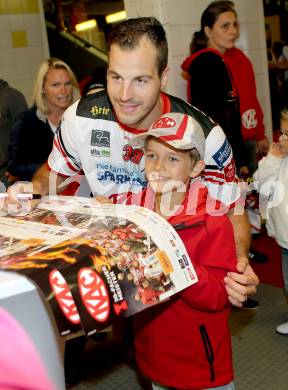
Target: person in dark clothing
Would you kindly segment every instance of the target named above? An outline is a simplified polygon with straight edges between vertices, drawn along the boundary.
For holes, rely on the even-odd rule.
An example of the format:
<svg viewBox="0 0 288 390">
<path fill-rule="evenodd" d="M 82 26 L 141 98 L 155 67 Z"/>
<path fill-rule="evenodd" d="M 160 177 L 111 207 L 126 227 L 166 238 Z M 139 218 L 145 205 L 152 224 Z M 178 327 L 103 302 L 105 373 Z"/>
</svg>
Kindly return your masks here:
<svg viewBox="0 0 288 390">
<path fill-rule="evenodd" d="M 34 173 L 46 160 L 51 151 L 53 143 L 54 133 L 47 120 L 41 120 L 37 115 L 37 107 L 34 105 L 33 107 L 29 108 L 20 115 L 17 120 L 13 129 L 12 141 L 9 147 L 11 161 L 8 168 L 8 173 L 23 180 L 30 181 Z"/>
<path fill-rule="evenodd" d="M 223 56 L 224 51 L 214 42 L 216 41 L 208 32 L 208 26 L 213 25 L 218 18 L 218 13 L 226 12 L 231 9 L 231 3 L 222 1 L 213 3 L 220 3 L 216 5 L 217 17 L 213 22 L 210 13 L 204 11 L 201 20 L 201 30 L 194 33 L 190 46 L 190 56 L 186 58 L 182 65 L 182 69 L 188 73 L 187 97 L 189 102 L 207 114 L 222 127 L 229 142 L 232 148 L 236 166 L 240 175 L 247 175 L 248 171 L 245 153 L 245 146 L 241 131 L 241 115 L 240 111 L 239 96 L 230 69 Z M 235 40 L 238 35 L 238 27 L 234 26 L 234 32 Z"/>
<path fill-rule="evenodd" d="M 235 88 L 231 74 L 220 52 L 212 48 L 207 48 L 196 52 L 189 59 L 189 66 L 188 70 L 189 76 L 189 99 L 190 103 L 209 115 L 211 118 L 221 126 L 232 148 L 236 166 L 240 174 L 247 174 L 248 170 L 246 165 L 245 148 L 244 141 L 241 134 L 241 119 L 239 107 L 239 100 L 236 88 Z M 195 35 L 192 46 L 195 48 L 199 47 L 196 36 Z"/>
<path fill-rule="evenodd" d="M 182 69 L 189 73 L 188 84 L 188 100 L 198 108 L 206 113 L 221 125 L 232 147 L 238 172 L 244 177 L 251 176 L 257 165 L 256 152 L 263 153 L 267 151 L 268 142 L 264 133 L 263 114 L 256 95 L 255 78 L 252 65 L 243 52 L 235 47 L 235 42 L 239 36 L 239 25 L 233 1 L 213 1 L 203 12 L 201 18 L 201 29 L 194 34 L 191 47 L 198 50 L 206 39 L 206 48 L 191 54 L 182 64 Z M 267 256 L 260 253 L 250 247 L 249 260 L 261 262 L 267 261 Z M 250 309 L 258 307 L 258 303 L 250 299 L 244 304 Z"/>
<path fill-rule="evenodd" d="M 236 10 L 232 1 L 213 1 L 203 12 L 201 18 L 201 28 L 194 37 L 195 40 L 206 39 L 206 50 L 214 49 L 222 58 L 228 68 L 232 83 L 235 87 L 239 101 L 239 107 L 241 131 L 244 142 L 243 156 L 245 153 L 250 176 L 257 168 L 257 153 L 262 154 L 267 154 L 269 143 L 265 135 L 265 130 L 263 120 L 263 113 L 257 97 L 254 71 L 251 63 L 247 56 L 239 49 L 235 47 L 235 43 L 239 35 L 239 27 Z M 217 87 L 218 78 L 214 72 L 214 69 L 210 65 L 210 73 L 207 69 L 209 64 L 206 64 L 206 72 L 204 77 L 198 76 L 189 69 L 194 58 L 193 55 L 185 60 L 182 65 L 183 70 L 186 70 L 191 76 L 191 101 L 193 105 L 196 92 L 200 92 L 192 84 L 200 78 L 201 84 L 201 93 L 204 94 L 204 88 L 206 85 L 206 99 L 209 95 L 220 92 L 213 87 L 215 82 Z M 214 105 L 220 104 L 216 94 L 214 98 Z M 207 114 L 210 115 L 209 110 L 205 110 Z M 203 76 L 203 70 L 201 67 L 202 75 Z M 229 129 L 231 133 L 234 130 Z"/>
<path fill-rule="evenodd" d="M 79 90 L 75 75 L 68 65 L 59 59 L 51 58 L 43 62 L 40 66 L 35 82 L 33 97 L 34 105 L 22 113 L 18 118 L 12 131 L 11 142 L 9 146 L 9 164 L 7 170 L 8 181 L 12 182 L 16 180 L 30 181 L 36 171 L 47 159 L 52 148 L 54 135 L 61 122 L 62 116 L 66 108 L 79 97 Z"/>
<path fill-rule="evenodd" d="M 85 77 L 84 79 L 79 82 L 80 89 L 82 95 L 90 94 L 100 89 L 106 89 L 107 85 L 106 75 L 107 71 L 107 68 L 103 67 L 96 67 L 93 71 L 90 76 Z"/>
<path fill-rule="evenodd" d="M 4 80 L 0 79 L 0 141 L 0 180 L 6 185 L 6 179 L 4 175 L 6 171 L 8 163 L 8 147 L 10 140 L 11 132 L 16 118 L 18 114 L 19 114 L 27 108 L 27 104 L 25 98 L 23 94 L 17 90 L 13 88 Z"/>
</svg>

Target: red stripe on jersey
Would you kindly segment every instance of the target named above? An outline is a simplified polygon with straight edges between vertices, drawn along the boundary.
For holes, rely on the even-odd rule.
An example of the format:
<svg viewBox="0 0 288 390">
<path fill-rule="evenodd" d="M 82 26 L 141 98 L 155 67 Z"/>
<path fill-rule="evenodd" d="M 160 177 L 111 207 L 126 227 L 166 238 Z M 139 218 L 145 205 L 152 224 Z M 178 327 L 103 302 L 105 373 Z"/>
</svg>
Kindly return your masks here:
<svg viewBox="0 0 288 390">
<path fill-rule="evenodd" d="M 69 160 L 68 161 L 69 157 L 67 157 L 64 150 L 61 146 L 61 145 L 58 140 L 58 137 L 55 137 L 54 140 L 54 144 L 59 151 L 63 158 L 68 168 L 72 170 L 73 172 L 78 173 L 79 171 L 79 169 L 74 167 L 70 161 Z"/>
<path fill-rule="evenodd" d="M 161 100 L 162 110 L 162 114 L 167 114 L 165 113 L 171 112 L 171 104 L 170 100 L 167 95 L 161 92 L 160 94 Z"/>
<path fill-rule="evenodd" d="M 219 172 L 220 171 L 214 172 L 208 171 L 204 171 L 205 178 L 208 177 L 213 177 L 211 178 L 217 177 L 217 178 L 225 180 L 225 175 Z"/>
</svg>

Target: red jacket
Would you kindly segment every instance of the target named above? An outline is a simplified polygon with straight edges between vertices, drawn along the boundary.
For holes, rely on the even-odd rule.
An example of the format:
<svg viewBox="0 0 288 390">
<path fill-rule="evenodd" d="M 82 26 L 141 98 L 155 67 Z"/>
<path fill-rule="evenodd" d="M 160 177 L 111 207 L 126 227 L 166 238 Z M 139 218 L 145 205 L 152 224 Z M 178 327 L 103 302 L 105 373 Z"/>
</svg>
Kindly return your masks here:
<svg viewBox="0 0 288 390">
<path fill-rule="evenodd" d="M 233 82 L 239 97 L 242 129 L 242 135 L 244 140 L 256 139 L 258 141 L 265 138 L 265 129 L 263 121 L 263 112 L 258 100 L 257 95 L 254 71 L 251 63 L 247 56 L 238 48 L 232 48 L 227 50 L 223 56 L 222 56 L 225 62 L 229 67 L 233 78 Z M 211 51 L 216 53 L 221 56 L 221 54 L 216 50 L 212 48 L 207 48 L 193 54 L 186 58 L 183 62 L 181 66 L 184 71 L 188 72 L 191 64 L 194 59 L 203 52 Z M 190 84 L 188 81 L 187 86 L 187 93 L 188 99 L 190 102 Z"/>
<path fill-rule="evenodd" d="M 256 139 L 258 141 L 265 139 L 265 130 L 263 120 L 263 112 L 259 103 L 257 96 L 254 71 L 251 63 L 247 56 L 242 51 L 237 48 L 231 48 L 226 51 L 224 55 L 225 62 L 229 65 L 239 96 L 242 126 L 242 133 L 244 140 Z"/>
<path fill-rule="evenodd" d="M 229 220 L 225 215 L 216 217 L 206 214 L 207 189 L 202 187 L 199 193 L 199 200 L 196 215 L 187 215 L 186 205 L 187 199 L 184 203 L 184 212 L 180 215 L 170 217 L 169 222 L 181 229 L 177 231 L 185 244 L 188 253 L 197 273 L 199 280 L 196 284 L 175 295 L 168 301 L 152 307 L 137 314 L 134 318 L 135 342 L 136 359 L 140 368 L 148 378 L 163 385 L 184 389 L 198 389 L 221 386 L 230 382 L 233 378 L 231 343 L 230 334 L 228 325 L 229 305 L 223 279 L 228 271 L 235 271 L 236 257 L 233 229 Z"/>
</svg>

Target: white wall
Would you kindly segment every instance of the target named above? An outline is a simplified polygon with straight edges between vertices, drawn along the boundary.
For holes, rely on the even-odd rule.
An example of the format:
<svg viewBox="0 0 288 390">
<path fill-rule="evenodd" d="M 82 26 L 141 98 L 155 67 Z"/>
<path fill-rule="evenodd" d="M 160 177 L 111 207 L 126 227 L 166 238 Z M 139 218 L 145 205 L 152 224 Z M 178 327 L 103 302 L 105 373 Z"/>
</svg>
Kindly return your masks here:
<svg viewBox="0 0 288 390">
<path fill-rule="evenodd" d="M 40 63 L 45 59 L 49 57 L 48 43 L 45 24 L 42 0 L 20 0 L 22 1 L 12 0 L 6 1 L 0 0 L 0 78 L 6 80 L 10 85 L 19 90 L 24 94 L 27 100 L 28 104 L 32 103 L 31 98 L 34 81 Z"/>
<path fill-rule="evenodd" d="M 169 93 L 173 94 L 185 99 L 186 95 L 186 84 L 181 75 L 181 64 L 183 60 L 189 53 L 189 46 L 193 32 L 199 29 L 201 14 L 211 0 L 124 0 L 125 8 L 129 17 L 148 16 L 154 16 L 162 22 L 166 30 L 169 44 L 169 57 L 170 75 L 167 89 Z M 235 5 L 239 18 L 241 36 L 237 45 L 244 51 L 253 63 L 256 79 L 258 97 L 264 112 L 264 117 L 267 136 L 271 139 L 272 135 L 271 105 L 270 100 L 268 69 L 266 50 L 265 29 L 264 21 L 263 0 L 234 0 Z"/>
</svg>

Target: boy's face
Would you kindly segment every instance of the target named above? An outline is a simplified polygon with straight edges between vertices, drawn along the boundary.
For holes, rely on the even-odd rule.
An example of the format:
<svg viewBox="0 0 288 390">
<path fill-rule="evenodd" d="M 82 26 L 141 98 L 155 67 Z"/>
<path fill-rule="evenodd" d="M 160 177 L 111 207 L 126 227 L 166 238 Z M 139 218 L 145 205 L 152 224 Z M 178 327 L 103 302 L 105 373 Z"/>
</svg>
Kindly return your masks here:
<svg viewBox="0 0 288 390">
<path fill-rule="evenodd" d="M 155 46 L 145 37 L 140 40 L 138 47 L 124 50 L 115 44 L 111 46 L 109 54 L 109 60 L 107 76 L 107 88 L 110 99 L 118 119 L 122 124 L 139 129 L 147 129 L 161 114 L 160 89 L 164 88 L 166 84 L 168 69 L 164 70 L 160 78 L 158 73 L 157 64 L 157 54 Z"/>
<path fill-rule="evenodd" d="M 180 151 L 175 149 L 155 137 L 147 140 L 145 151 L 145 171 L 147 179 L 150 185 L 155 192 L 161 194 L 167 193 L 172 191 L 176 191 L 182 187 L 180 191 L 183 191 L 183 184 L 187 187 L 191 177 L 197 176 L 197 174 L 194 175 L 194 168 L 198 163 L 194 165 L 188 151 Z"/>
</svg>

